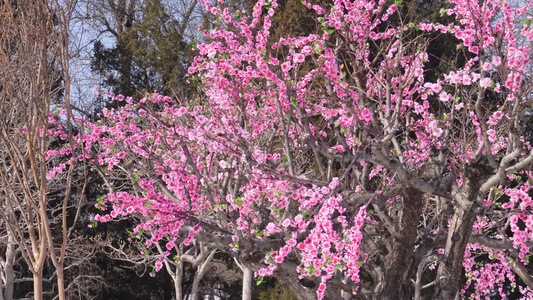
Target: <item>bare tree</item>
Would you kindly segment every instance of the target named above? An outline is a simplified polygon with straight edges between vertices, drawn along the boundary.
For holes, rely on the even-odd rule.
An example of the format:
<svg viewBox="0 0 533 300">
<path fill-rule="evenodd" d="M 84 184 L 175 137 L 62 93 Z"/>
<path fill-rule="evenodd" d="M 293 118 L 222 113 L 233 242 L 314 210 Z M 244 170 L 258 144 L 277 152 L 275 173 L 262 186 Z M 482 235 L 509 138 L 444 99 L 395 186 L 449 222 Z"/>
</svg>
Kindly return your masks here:
<svg viewBox="0 0 533 300">
<path fill-rule="evenodd" d="M 50 258 L 56 270 L 57 283 L 59 299 L 65 299 L 65 285 L 63 271 L 68 237 L 72 231 L 67 224 L 67 216 L 74 178 L 75 161 L 55 163 L 50 161 L 52 148 L 72 139 L 72 114 L 70 106 L 69 49 L 69 21 L 75 1 L 62 2 L 41 0 L 22 3 L 18 1 L 0 1 L 0 14 L 4 23 L 0 31 L 0 88 L 0 116 L 2 120 L 0 127 L 0 175 L 3 204 L 2 218 L 8 233 L 8 245 L 6 253 L 6 272 L 12 258 L 7 255 L 15 242 L 33 277 L 35 299 L 43 299 L 43 271 L 46 259 Z M 6 278 L 6 299 L 12 297 L 11 281 Z M 52 236 L 52 227 L 61 231 L 60 237 Z M 63 172 L 59 177 L 52 175 Z M 84 192 L 82 186 L 77 192 Z M 54 107 L 59 108 L 52 113 Z M 75 215 L 80 211 L 75 209 Z"/>
</svg>

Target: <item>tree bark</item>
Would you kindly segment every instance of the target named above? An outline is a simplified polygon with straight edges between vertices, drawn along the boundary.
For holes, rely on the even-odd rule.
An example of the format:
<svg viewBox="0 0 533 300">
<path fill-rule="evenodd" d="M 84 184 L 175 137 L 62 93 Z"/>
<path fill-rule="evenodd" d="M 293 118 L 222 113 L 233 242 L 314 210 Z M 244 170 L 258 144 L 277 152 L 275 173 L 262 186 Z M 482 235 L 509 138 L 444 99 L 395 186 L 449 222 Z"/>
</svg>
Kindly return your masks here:
<svg viewBox="0 0 533 300">
<path fill-rule="evenodd" d="M 251 300 L 252 298 L 252 291 L 253 273 L 252 269 L 244 265 L 242 265 L 243 276 L 243 280 L 242 285 L 243 283 L 242 295 L 242 299 L 245 300 Z"/>
<path fill-rule="evenodd" d="M 285 260 L 282 264 L 278 265 L 278 268 L 274 271 L 274 276 L 278 281 L 283 286 L 290 289 L 296 296 L 298 300 L 303 300 L 316 299 L 316 292 L 310 288 L 305 287 L 301 282 L 293 277 L 293 273 L 296 268 L 298 264 L 295 263 L 289 260 Z M 330 299 L 329 297 L 326 298 Z"/>
<path fill-rule="evenodd" d="M 207 267 L 211 261 L 216 251 L 217 250 L 212 250 L 208 257 L 206 259 L 198 268 L 198 270 L 194 278 L 191 295 L 192 295 L 192 300 L 198 300 L 199 288 L 199 284 L 204 275 L 207 270 Z"/>
<path fill-rule="evenodd" d="M 446 300 L 455 299 L 461 287 L 462 279 L 464 278 L 462 270 L 465 250 L 475 219 L 475 215 L 471 212 L 458 206 L 456 206 L 451 225 L 448 232 L 445 251 L 443 260 L 439 265 L 436 281 L 436 287 L 434 299 L 441 300 Z"/>
<path fill-rule="evenodd" d="M 172 277 L 174 282 L 175 295 L 175 299 L 178 300 L 182 300 L 183 298 L 182 282 L 183 274 L 183 264 L 184 263 L 181 262 L 177 263 L 176 268 Z"/>
<path fill-rule="evenodd" d="M 8 300 L 13 300 L 14 286 L 14 272 L 13 268 L 15 259 L 15 249 L 16 243 L 14 239 L 13 234 L 8 230 L 7 232 L 8 236 L 8 240 L 6 252 L 6 264 L 4 269 L 5 275 L 4 295 L 3 299 Z"/>
<path fill-rule="evenodd" d="M 242 300 L 251 300 L 252 296 L 252 291 L 253 273 L 252 269 L 244 264 L 238 261 L 237 258 L 233 258 L 243 273 L 242 288 Z"/>
<path fill-rule="evenodd" d="M 4 295 L 5 285 L 5 281 L 2 282 L 4 283 L 0 289 L 0 300 L 4 300 Z M 0 275 L 1 277 L 2 270 L 0 270 Z M 1 268 L 1 264 L 0 266 Z"/>
<path fill-rule="evenodd" d="M 37 269 L 39 270 L 34 270 L 33 275 L 34 299 L 33 297 L 34 300 L 41 300 L 43 299 L 42 295 L 43 297 L 42 272 L 43 272 L 42 268 Z"/>
<path fill-rule="evenodd" d="M 393 237 L 392 250 L 387 256 L 385 263 L 385 274 L 381 292 L 376 295 L 378 299 L 388 300 L 405 299 L 412 299 L 414 290 L 410 280 L 413 276 L 415 268 L 413 265 L 414 261 L 414 254 L 417 237 L 417 228 L 419 224 L 421 211 L 423 204 L 424 193 L 412 188 L 408 188 L 404 193 L 399 218 L 397 231 L 396 233 L 397 237 Z"/>
<path fill-rule="evenodd" d="M 64 279 L 63 264 L 60 265 L 62 266 L 57 267 L 56 271 L 57 281 L 58 287 L 57 285 L 59 300 L 65 300 L 65 284 Z"/>
</svg>

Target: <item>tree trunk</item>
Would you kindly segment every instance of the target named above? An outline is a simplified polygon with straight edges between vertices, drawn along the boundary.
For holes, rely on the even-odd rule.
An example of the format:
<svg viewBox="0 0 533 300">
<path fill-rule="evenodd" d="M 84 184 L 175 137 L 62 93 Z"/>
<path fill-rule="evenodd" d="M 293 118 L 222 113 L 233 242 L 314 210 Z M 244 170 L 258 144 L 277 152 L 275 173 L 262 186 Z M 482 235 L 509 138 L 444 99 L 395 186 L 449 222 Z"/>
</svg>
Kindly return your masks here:
<svg viewBox="0 0 533 300">
<path fill-rule="evenodd" d="M 179 262 L 178 264 L 177 262 L 176 268 L 172 277 L 174 282 L 175 296 L 175 300 L 182 300 L 183 298 L 182 282 L 183 274 L 183 262 Z"/>
<path fill-rule="evenodd" d="M 2 283 L 4 283 L 0 289 L 0 300 L 4 300 L 4 295 L 5 285 L 5 281 Z M 2 276 L 2 272 L 0 269 L 0 276 Z M 1 268 L 1 264 L 0 266 Z"/>
<path fill-rule="evenodd" d="M 316 292 L 310 288 L 305 287 L 300 280 L 294 280 L 293 273 L 296 268 L 299 265 L 289 260 L 285 260 L 282 264 L 278 265 L 278 267 L 274 273 L 274 277 L 277 279 L 280 284 L 289 289 L 295 294 L 298 300 L 303 300 L 316 299 Z M 326 298 L 330 299 L 329 297 Z"/>
<path fill-rule="evenodd" d="M 341 291 L 341 295 L 343 300 L 351 300 L 353 298 L 353 294 L 345 291 Z"/>
<path fill-rule="evenodd" d="M 412 299 L 414 290 L 410 280 L 416 268 L 413 266 L 415 246 L 417 238 L 417 230 L 420 220 L 420 216 L 423 205 L 423 193 L 413 188 L 409 188 L 404 193 L 402 200 L 403 205 L 400 212 L 397 230 L 397 237 L 393 239 L 392 248 L 392 252 L 387 255 L 385 266 L 385 274 L 381 292 L 378 299 L 388 300 L 405 299 Z"/>
<path fill-rule="evenodd" d="M 436 281 L 437 282 L 434 299 L 443 300 L 448 300 L 455 299 L 461 287 L 462 280 L 464 276 L 462 268 L 465 250 L 472 228 L 475 218 L 473 213 L 460 207 L 456 207 L 452 221 L 452 227 L 449 228 L 446 245 L 444 257 L 443 261 L 439 265 Z"/>
<path fill-rule="evenodd" d="M 212 250 L 211 252 L 204 262 L 198 267 L 198 271 L 195 275 L 191 292 L 192 300 L 199 300 L 198 296 L 199 292 L 199 284 L 204 275 L 207 270 L 207 267 L 211 261 L 216 251 L 217 250 Z"/>
<path fill-rule="evenodd" d="M 3 299 L 8 300 L 13 300 L 14 284 L 14 272 L 13 268 L 15 259 L 15 251 L 16 243 L 14 239 L 13 234 L 8 230 L 7 232 L 8 236 L 8 240 L 6 252 L 6 263 L 4 271 L 5 272 L 5 276 L 4 295 Z"/>
<path fill-rule="evenodd" d="M 253 273 L 252 269 L 243 264 L 242 267 L 243 275 L 243 279 L 242 286 L 243 284 L 242 295 L 242 299 L 245 300 L 251 300 L 252 298 L 252 291 Z"/>
<path fill-rule="evenodd" d="M 63 265 L 61 262 L 61 265 L 57 267 L 56 272 L 57 278 L 57 282 L 58 294 L 59 300 L 65 300 L 65 289 L 64 278 Z"/>
<path fill-rule="evenodd" d="M 42 267 L 37 270 L 34 271 L 33 276 L 34 296 L 33 300 L 42 300 L 43 298 L 42 272 L 43 272 Z"/>
<path fill-rule="evenodd" d="M 243 273 L 242 288 L 242 300 L 251 300 L 252 298 L 252 291 L 253 273 L 252 269 L 244 264 L 244 263 L 239 262 L 234 256 L 234 260 Z"/>
</svg>

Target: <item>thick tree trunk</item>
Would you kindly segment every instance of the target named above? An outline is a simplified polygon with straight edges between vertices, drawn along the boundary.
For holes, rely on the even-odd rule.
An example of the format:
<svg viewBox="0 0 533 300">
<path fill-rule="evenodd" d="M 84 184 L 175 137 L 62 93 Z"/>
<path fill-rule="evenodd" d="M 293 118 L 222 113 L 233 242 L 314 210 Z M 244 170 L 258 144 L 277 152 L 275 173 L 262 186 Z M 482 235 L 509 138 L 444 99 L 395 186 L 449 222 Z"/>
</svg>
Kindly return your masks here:
<svg viewBox="0 0 533 300">
<path fill-rule="evenodd" d="M 379 282 L 374 289 L 373 299 L 386 300 L 409 299 L 413 299 L 414 289 L 411 280 L 416 269 L 414 265 L 414 255 L 418 231 L 417 229 L 420 222 L 420 216 L 423 205 L 423 200 L 424 194 L 416 189 L 412 188 L 408 188 L 404 192 L 399 208 L 397 224 L 393 230 L 395 231 L 391 245 L 392 247 L 391 252 L 387 254 L 386 258 L 383 264 L 383 269 L 382 278 L 375 278 Z"/>
<path fill-rule="evenodd" d="M 275 278 L 277 279 L 280 284 L 289 289 L 295 294 L 298 300 L 303 300 L 316 299 L 316 293 L 313 289 L 304 287 L 300 281 L 301 280 L 294 280 L 293 273 L 297 269 L 297 264 L 289 260 L 285 260 L 283 263 L 278 265 L 278 267 L 274 273 Z M 328 296 L 327 299 L 331 299 Z"/>
<path fill-rule="evenodd" d="M 436 281 L 436 287 L 434 299 L 443 300 L 448 300 L 455 299 L 460 289 L 464 277 L 462 267 L 464 258 L 464 254 L 467 243 L 470 236 L 473 224 L 475 220 L 475 215 L 471 212 L 457 206 L 454 213 L 451 227 L 449 228 L 443 261 L 439 265 Z"/>
<path fill-rule="evenodd" d="M 237 258 L 233 258 L 243 273 L 242 288 L 242 300 L 251 300 L 252 298 L 252 290 L 253 276 L 253 272 L 251 268 L 243 263 L 239 262 Z"/>
<path fill-rule="evenodd" d="M 414 254 L 417 237 L 417 228 L 419 224 L 424 194 L 413 188 L 409 188 L 404 193 L 402 201 L 403 204 L 400 212 L 397 231 L 397 237 L 393 239 L 392 248 L 392 252 L 388 254 L 385 263 L 385 274 L 381 292 L 377 298 L 385 300 L 408 299 L 412 299 L 414 290 L 411 281 L 415 268 L 413 265 L 414 261 Z"/>
<path fill-rule="evenodd" d="M 352 293 L 347 292 L 345 291 L 341 291 L 341 295 L 343 300 L 351 300 L 353 297 Z"/>
</svg>

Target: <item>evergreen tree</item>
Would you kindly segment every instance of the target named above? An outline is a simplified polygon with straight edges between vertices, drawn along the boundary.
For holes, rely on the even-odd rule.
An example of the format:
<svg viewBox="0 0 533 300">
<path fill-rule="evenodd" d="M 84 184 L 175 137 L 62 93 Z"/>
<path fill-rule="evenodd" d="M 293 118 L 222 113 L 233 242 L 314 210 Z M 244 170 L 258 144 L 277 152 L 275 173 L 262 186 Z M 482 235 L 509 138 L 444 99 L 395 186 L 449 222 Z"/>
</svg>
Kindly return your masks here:
<svg viewBox="0 0 533 300">
<path fill-rule="evenodd" d="M 185 25 L 186 20 L 178 20 L 173 16 L 166 12 L 164 5 L 160 0 L 145 0 L 137 17 L 132 23 L 127 25 L 127 29 L 116 35 L 116 45 L 112 47 L 107 47 L 100 41 L 94 42 L 94 55 L 92 63 L 92 70 L 104 77 L 104 86 L 112 90 L 115 94 L 140 95 L 156 90 L 180 99 L 194 91 L 194 87 L 186 82 L 185 73 L 193 55 L 189 41 L 184 40 Z"/>
</svg>

